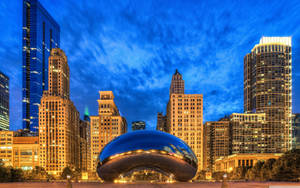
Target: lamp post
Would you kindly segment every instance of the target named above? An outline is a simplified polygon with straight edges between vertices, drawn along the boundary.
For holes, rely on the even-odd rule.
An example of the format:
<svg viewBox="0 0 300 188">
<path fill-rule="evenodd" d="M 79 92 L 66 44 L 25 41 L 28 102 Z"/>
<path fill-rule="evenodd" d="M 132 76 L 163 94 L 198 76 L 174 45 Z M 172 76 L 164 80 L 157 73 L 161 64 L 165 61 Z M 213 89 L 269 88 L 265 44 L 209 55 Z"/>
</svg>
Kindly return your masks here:
<svg viewBox="0 0 300 188">
<path fill-rule="evenodd" d="M 69 175 L 67 175 L 67 188 L 72 188 L 71 180 L 71 176 Z"/>
<path fill-rule="evenodd" d="M 229 186 L 226 180 L 227 176 L 226 172 L 223 176 L 223 180 L 222 183 L 221 188 L 229 188 Z"/>
</svg>

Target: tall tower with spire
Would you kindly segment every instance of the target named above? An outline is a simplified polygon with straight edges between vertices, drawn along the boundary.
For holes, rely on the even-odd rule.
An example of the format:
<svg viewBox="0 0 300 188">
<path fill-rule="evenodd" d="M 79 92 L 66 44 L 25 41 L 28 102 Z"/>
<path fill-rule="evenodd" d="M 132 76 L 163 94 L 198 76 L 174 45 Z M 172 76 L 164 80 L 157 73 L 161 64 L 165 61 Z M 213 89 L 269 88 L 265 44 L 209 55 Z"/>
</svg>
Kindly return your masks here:
<svg viewBox="0 0 300 188">
<path fill-rule="evenodd" d="M 169 100 L 167 106 L 167 111 L 166 118 L 162 116 L 161 118 L 166 120 L 158 121 L 158 128 L 160 123 L 163 121 L 167 122 L 163 131 L 167 131 L 171 134 L 181 139 L 189 145 L 195 154 L 198 160 L 198 169 L 200 172 L 203 168 L 203 143 L 202 145 L 203 137 L 203 94 L 184 94 L 184 81 L 181 74 L 176 70 L 172 77 L 170 89 L 170 93 Z"/>
<path fill-rule="evenodd" d="M 49 73 L 48 77 L 49 83 L 48 89 L 49 93 L 50 94 L 54 96 L 59 96 L 64 98 L 69 99 L 70 93 L 70 83 L 69 78 L 70 76 L 69 71 L 69 67 L 67 62 L 67 58 L 65 54 L 62 49 L 57 48 L 51 49 L 51 53 L 49 57 Z"/>
<path fill-rule="evenodd" d="M 171 97 L 171 94 L 184 94 L 184 80 L 182 79 L 182 75 L 178 72 L 177 68 L 174 74 L 173 74 L 171 83 L 169 93 Z"/>
<path fill-rule="evenodd" d="M 39 108 L 39 141 L 40 145 L 39 150 L 39 166 L 43 167 L 50 174 L 56 176 L 60 175 L 65 167 L 70 166 L 80 168 L 81 162 L 81 154 L 85 152 L 81 150 L 80 143 L 80 134 L 79 113 L 73 103 L 69 98 L 70 91 L 69 90 L 69 68 L 66 55 L 60 48 L 52 48 L 49 59 L 48 91 L 44 91 Z"/>
</svg>

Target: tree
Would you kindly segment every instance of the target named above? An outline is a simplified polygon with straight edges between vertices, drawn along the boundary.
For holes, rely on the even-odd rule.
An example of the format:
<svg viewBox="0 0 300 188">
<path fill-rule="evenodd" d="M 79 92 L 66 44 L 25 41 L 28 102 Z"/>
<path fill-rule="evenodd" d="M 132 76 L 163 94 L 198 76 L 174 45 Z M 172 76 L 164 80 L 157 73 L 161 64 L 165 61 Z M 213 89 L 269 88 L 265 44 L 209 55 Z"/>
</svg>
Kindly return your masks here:
<svg viewBox="0 0 300 188">
<path fill-rule="evenodd" d="M 48 174 L 44 168 L 43 167 L 35 166 L 28 175 L 28 179 L 33 180 L 44 180 L 48 179 Z"/>
<path fill-rule="evenodd" d="M 7 182 L 10 176 L 10 172 L 9 171 L 4 165 L 2 162 L 2 160 L 0 160 L 0 182 Z"/>
<path fill-rule="evenodd" d="M 24 180 L 23 171 L 22 169 L 16 169 L 11 167 L 7 168 L 9 169 L 9 181 L 12 182 L 17 182 L 22 181 Z"/>
<path fill-rule="evenodd" d="M 205 180 L 206 178 L 206 171 L 205 170 L 201 170 L 203 171 L 199 171 L 196 175 L 196 178 L 194 179 L 199 180 Z"/>
<path fill-rule="evenodd" d="M 299 149 L 297 150 L 292 150 L 286 153 L 278 159 L 276 161 L 273 166 L 272 171 L 272 180 L 283 181 L 299 181 L 300 179 L 300 151 Z"/>
<path fill-rule="evenodd" d="M 67 179 L 67 178 L 69 175 L 72 179 L 73 177 L 73 173 L 72 169 L 68 166 L 64 168 L 62 173 L 61 176 L 62 179 Z"/>
<path fill-rule="evenodd" d="M 237 180 L 245 179 L 247 171 L 248 171 L 249 167 L 244 166 L 244 167 L 242 166 L 240 167 L 238 167 L 233 170 L 230 174 L 230 176 L 229 174 L 230 179 Z"/>
<path fill-rule="evenodd" d="M 223 180 L 223 175 L 227 172 L 215 172 L 212 174 L 212 178 L 216 180 Z"/>
<path fill-rule="evenodd" d="M 261 168 L 260 175 L 260 179 L 264 181 L 268 181 L 272 179 L 272 172 L 273 166 L 276 161 L 277 160 L 272 158 L 270 159 L 269 159 L 265 162 Z"/>
<path fill-rule="evenodd" d="M 258 161 L 252 168 L 248 169 L 247 174 L 246 172 L 245 178 L 250 180 L 259 181 L 261 180 L 261 176 L 260 172 L 262 167 L 264 164 L 264 162 L 262 161 Z"/>
<path fill-rule="evenodd" d="M 23 171 L 20 169 L 16 169 L 12 167 L 6 167 L 1 159 L 0 160 L 0 182 L 8 182 L 23 181 L 24 179 Z"/>
<path fill-rule="evenodd" d="M 80 179 L 81 174 L 81 170 L 79 168 L 75 168 L 74 170 L 73 168 L 73 177 L 77 183 L 78 179 Z"/>
</svg>

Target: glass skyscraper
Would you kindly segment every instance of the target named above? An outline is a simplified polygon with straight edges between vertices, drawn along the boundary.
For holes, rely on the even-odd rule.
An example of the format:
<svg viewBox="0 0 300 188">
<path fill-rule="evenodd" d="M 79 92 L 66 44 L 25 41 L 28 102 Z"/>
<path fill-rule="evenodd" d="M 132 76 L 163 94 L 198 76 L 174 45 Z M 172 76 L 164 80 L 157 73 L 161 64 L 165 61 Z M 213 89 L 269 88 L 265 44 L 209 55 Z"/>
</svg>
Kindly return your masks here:
<svg viewBox="0 0 300 188">
<path fill-rule="evenodd" d="M 9 130 L 9 78 L 1 72 L 0 73 L 0 130 Z"/>
<path fill-rule="evenodd" d="M 283 153 L 291 149 L 292 143 L 292 50 L 291 37 L 262 37 L 259 43 L 251 51 L 251 53 L 247 54 L 244 59 L 244 109 L 246 113 L 266 113 L 265 125 L 262 127 L 261 134 L 263 139 L 258 146 L 259 146 L 262 153 Z"/>
<path fill-rule="evenodd" d="M 23 115 L 23 128 L 34 132 L 38 132 L 38 117 L 39 107 L 43 91 L 48 89 L 48 59 L 51 49 L 54 48 L 59 47 L 60 41 L 60 27 L 43 6 L 36 0 L 23 0 L 23 34 L 22 40 L 23 44 L 22 55 L 23 64 L 22 68 L 23 72 L 22 103 Z"/>
</svg>

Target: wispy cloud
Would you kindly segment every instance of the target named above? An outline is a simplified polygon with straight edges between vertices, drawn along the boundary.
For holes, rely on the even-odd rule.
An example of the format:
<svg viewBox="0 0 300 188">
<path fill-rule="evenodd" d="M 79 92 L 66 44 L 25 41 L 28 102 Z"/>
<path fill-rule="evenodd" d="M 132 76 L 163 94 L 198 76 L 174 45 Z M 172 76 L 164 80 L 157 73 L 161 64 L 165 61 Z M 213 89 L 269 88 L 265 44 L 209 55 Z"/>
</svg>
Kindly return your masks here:
<svg viewBox="0 0 300 188">
<path fill-rule="evenodd" d="M 186 84 L 186 93 L 204 93 L 204 114 L 205 120 L 216 120 L 226 114 L 243 111 L 243 58 L 259 40 L 262 35 L 293 36 L 293 52 L 294 110 L 300 112 L 300 102 L 299 98 L 300 84 L 299 74 L 300 70 L 300 31 L 299 27 L 300 19 L 300 5 L 298 1 L 281 1 L 259 2 L 245 1 L 241 2 L 223 1 L 158 1 L 108 1 L 89 0 L 85 2 L 66 0 L 40 0 L 61 26 L 61 47 L 67 54 L 71 72 L 71 97 L 80 112 L 84 112 L 84 107 L 88 106 L 92 114 L 97 114 L 97 100 L 99 96 L 98 90 L 111 90 L 115 93 L 117 105 L 130 124 L 133 120 L 145 120 L 151 129 L 155 127 L 157 111 L 165 111 L 171 77 L 176 67 L 182 73 Z M 5 1 L 0 3 L 0 26 L 8 29 L 2 33 L 0 40 L 0 69 L 11 77 L 11 93 L 12 97 L 11 108 L 12 113 L 11 122 L 12 127 L 19 129 L 21 118 L 21 1 Z"/>
</svg>

